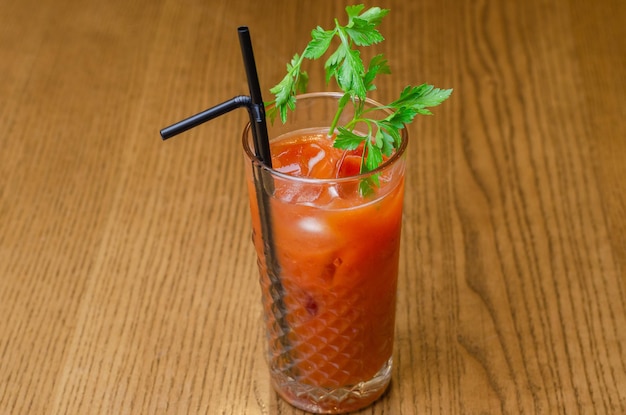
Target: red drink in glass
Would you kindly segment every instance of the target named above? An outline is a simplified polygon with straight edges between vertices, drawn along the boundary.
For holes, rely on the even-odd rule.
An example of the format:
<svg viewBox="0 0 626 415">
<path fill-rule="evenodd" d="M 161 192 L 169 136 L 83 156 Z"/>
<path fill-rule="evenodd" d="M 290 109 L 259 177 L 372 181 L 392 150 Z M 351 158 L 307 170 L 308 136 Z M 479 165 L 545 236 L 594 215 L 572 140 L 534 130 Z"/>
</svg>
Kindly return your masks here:
<svg viewBox="0 0 626 415">
<path fill-rule="evenodd" d="M 378 170 L 359 175 L 362 149 L 347 151 L 334 148 L 326 127 L 332 119 L 339 94 L 308 94 L 298 98 L 298 114 L 303 114 L 303 119 L 293 116 L 289 124 L 270 129 L 273 168 L 269 169 L 256 160 L 251 149 L 251 133 L 246 129 L 244 140 L 251 211 L 267 327 L 267 354 L 273 386 L 285 400 L 297 407 L 318 413 L 341 413 L 364 407 L 380 397 L 387 387 L 391 377 L 396 295 L 404 186 L 405 161 L 403 155 L 407 142 L 405 129 L 401 147 Z M 271 247 L 263 236 L 258 199 L 258 192 L 266 192 L 272 237 Z M 272 266 L 266 262 L 268 248 L 276 262 Z M 262 187 L 255 185 L 255 178 L 264 178 Z"/>
</svg>

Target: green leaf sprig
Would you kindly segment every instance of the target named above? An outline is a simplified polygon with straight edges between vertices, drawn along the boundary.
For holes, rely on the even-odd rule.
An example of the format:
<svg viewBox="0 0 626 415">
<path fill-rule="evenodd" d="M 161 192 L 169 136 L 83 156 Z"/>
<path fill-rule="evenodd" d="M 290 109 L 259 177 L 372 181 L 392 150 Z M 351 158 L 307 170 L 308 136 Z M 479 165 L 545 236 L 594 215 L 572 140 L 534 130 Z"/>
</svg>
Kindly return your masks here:
<svg viewBox="0 0 626 415">
<path fill-rule="evenodd" d="M 344 94 L 338 102 L 338 108 L 330 127 L 330 135 L 335 134 L 334 147 L 347 150 L 354 150 L 364 145 L 361 161 L 360 173 L 374 170 L 402 144 L 400 131 L 418 115 L 431 115 L 429 108 L 439 105 L 451 95 L 453 89 L 441 89 L 425 84 L 416 87 L 408 86 L 402 91 L 399 98 L 387 105 L 371 108 L 364 107 L 367 93 L 376 89 L 374 82 L 378 74 L 391 74 L 389 64 L 382 54 L 376 55 L 371 59 L 366 68 L 357 47 L 371 46 L 385 40 L 377 28 L 390 10 L 377 7 L 372 7 L 364 11 L 365 5 L 346 6 L 348 21 L 346 25 L 342 25 L 335 18 L 335 28 L 328 30 L 318 27 L 311 32 L 311 40 L 301 54 L 296 54 L 287 65 L 287 73 L 281 81 L 269 90 L 276 98 L 267 104 L 267 115 L 273 123 L 278 114 L 284 124 L 287 119 L 288 111 L 294 111 L 296 107 L 296 94 L 306 92 L 309 78 L 307 72 L 301 68 L 305 60 L 317 60 L 326 54 L 334 40 L 338 39 L 338 45 L 335 51 L 330 54 L 324 65 L 327 84 L 333 79 Z M 341 115 L 348 103 L 352 103 L 354 108 L 354 117 L 344 125 L 337 125 Z M 373 111 L 387 109 L 390 114 L 382 119 L 374 119 L 367 116 Z M 361 123 L 366 124 L 367 135 L 356 133 L 354 128 Z"/>
</svg>

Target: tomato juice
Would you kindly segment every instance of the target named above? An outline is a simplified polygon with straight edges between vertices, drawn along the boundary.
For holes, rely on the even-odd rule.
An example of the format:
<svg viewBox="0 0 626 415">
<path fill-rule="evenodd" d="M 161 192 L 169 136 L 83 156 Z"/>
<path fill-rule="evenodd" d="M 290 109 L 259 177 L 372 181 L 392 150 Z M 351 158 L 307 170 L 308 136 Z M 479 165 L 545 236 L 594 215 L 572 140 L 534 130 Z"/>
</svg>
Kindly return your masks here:
<svg viewBox="0 0 626 415">
<path fill-rule="evenodd" d="M 401 145 L 375 171 L 360 174 L 363 146 L 352 151 L 335 148 L 328 127 L 334 118 L 343 126 L 355 117 L 349 105 L 338 116 L 337 105 L 342 93 L 314 93 L 297 96 L 297 110 L 290 113 L 287 122 L 268 124 L 272 162 L 271 168 L 260 162 L 252 148 L 253 136 L 249 125 L 244 132 L 243 142 L 253 230 L 253 240 L 257 255 L 266 329 L 266 352 L 273 388 L 289 403 L 301 409 L 321 413 L 341 413 L 365 407 L 383 394 L 391 379 L 395 310 L 405 173 L 405 151 L 408 141 L 406 130 L 401 130 Z M 382 118 L 390 115 L 385 109 L 367 113 Z M 367 134 L 367 125 L 357 125 L 354 134 Z M 366 99 L 366 108 L 380 108 L 380 104 Z"/>
<path fill-rule="evenodd" d="M 369 177 L 358 175 L 362 149 L 347 151 L 334 148 L 326 130 L 308 129 L 294 132 L 273 140 L 271 146 L 273 169 L 269 170 L 254 162 L 248 164 L 248 183 L 253 224 L 253 238 L 258 256 L 268 334 L 268 359 L 275 389 L 288 401 L 301 408 L 326 412 L 338 412 L 361 407 L 379 397 L 384 391 L 390 378 L 404 184 L 404 160 L 400 153 L 377 171 L 378 183 L 364 193 L 361 184 Z M 263 238 L 253 174 L 255 168 L 271 176 L 272 185 L 268 191 L 269 209 L 272 219 L 272 248 L 278 267 L 276 278 L 280 281 L 280 307 L 277 311 L 275 284 L 270 277 L 265 259 L 267 243 Z M 309 386 L 320 388 L 332 395 L 333 390 L 347 388 L 358 398 L 339 402 L 331 396 L 330 403 L 317 402 L 315 407 L 301 402 L 302 394 L 296 385 L 307 390 Z M 374 391 L 363 390 L 364 383 L 376 378 Z M 276 313 L 280 314 L 281 324 L 277 323 Z"/>
</svg>

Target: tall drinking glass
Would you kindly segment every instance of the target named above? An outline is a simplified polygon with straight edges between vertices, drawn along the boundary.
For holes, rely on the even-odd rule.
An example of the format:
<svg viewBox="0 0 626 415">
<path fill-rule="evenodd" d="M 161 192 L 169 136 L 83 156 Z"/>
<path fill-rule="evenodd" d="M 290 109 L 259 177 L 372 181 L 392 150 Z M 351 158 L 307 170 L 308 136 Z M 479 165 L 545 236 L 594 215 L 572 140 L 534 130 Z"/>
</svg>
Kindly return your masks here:
<svg viewBox="0 0 626 415">
<path fill-rule="evenodd" d="M 257 254 L 266 327 L 267 357 L 273 388 L 289 403 L 304 410 L 321 413 L 343 413 L 367 406 L 381 396 L 388 386 L 391 376 L 397 279 L 404 189 L 405 163 L 404 151 L 408 140 L 406 129 L 402 129 L 402 145 L 377 170 L 359 175 L 360 159 L 357 151 L 346 151 L 333 148 L 328 132 L 342 94 L 318 93 L 298 96 L 296 111 L 289 114 L 287 125 L 278 121 L 268 126 L 274 166 L 270 170 L 254 156 L 250 126 L 244 130 L 243 141 L 253 229 L 253 239 Z M 339 125 L 353 118 L 349 104 Z M 381 118 L 389 115 L 379 110 Z"/>
</svg>

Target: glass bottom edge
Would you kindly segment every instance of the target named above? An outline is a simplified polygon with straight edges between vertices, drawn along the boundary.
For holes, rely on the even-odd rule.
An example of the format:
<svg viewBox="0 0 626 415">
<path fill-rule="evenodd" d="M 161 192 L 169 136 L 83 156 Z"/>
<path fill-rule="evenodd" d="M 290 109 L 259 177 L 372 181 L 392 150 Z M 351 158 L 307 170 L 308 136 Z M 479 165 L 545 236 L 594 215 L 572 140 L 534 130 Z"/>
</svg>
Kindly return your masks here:
<svg viewBox="0 0 626 415">
<path fill-rule="evenodd" d="M 390 357 L 381 368 L 371 379 L 352 385 L 334 388 L 319 387 L 299 382 L 281 372 L 272 372 L 271 379 L 273 388 L 286 402 L 295 407 L 309 412 L 323 414 L 340 414 L 361 409 L 373 403 L 383 395 L 390 384 L 394 358 Z"/>
</svg>

